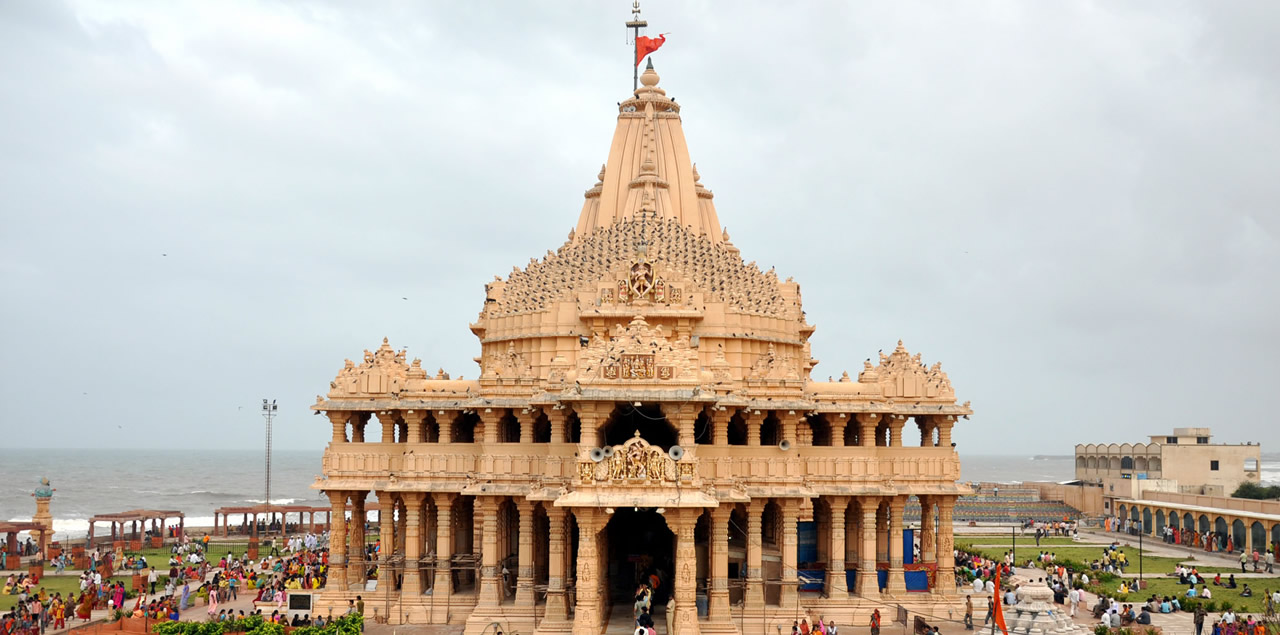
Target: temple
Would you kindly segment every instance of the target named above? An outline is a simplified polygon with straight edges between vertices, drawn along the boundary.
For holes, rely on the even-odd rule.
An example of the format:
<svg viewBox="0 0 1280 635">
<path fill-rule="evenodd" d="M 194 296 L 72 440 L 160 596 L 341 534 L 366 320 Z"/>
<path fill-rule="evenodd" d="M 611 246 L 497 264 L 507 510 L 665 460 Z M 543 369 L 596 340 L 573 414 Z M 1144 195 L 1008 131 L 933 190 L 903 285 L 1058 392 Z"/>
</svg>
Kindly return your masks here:
<svg viewBox="0 0 1280 635">
<path fill-rule="evenodd" d="M 655 620 L 663 633 L 666 605 L 674 596 L 673 633 L 785 633 L 801 612 L 846 626 L 865 625 L 872 609 L 896 606 L 943 616 L 962 609 L 954 578 L 952 520 L 961 466 L 952 441 L 953 425 L 970 414 L 939 364 L 928 365 L 900 342 L 833 381 L 817 381 L 799 284 L 744 260 L 719 223 L 711 192 L 702 184 L 684 141 L 680 106 L 665 93 L 651 64 L 633 95 L 621 103 L 609 156 L 566 243 L 487 285 L 483 306 L 470 329 L 480 342 L 478 377 L 464 379 L 428 370 L 384 341 L 343 367 L 313 407 L 333 425 L 320 479 L 313 485 L 332 502 L 331 572 L 315 610 L 341 612 L 358 593 L 368 604 L 367 616 L 397 623 L 456 624 L 477 635 L 497 622 L 505 632 L 600 634 L 612 619 L 630 629 L 633 593 L 641 580 L 655 585 Z M 376 534 L 365 534 L 366 505 L 373 497 L 382 509 Z M 908 498 L 921 503 L 921 521 L 911 528 L 903 521 Z M 382 547 L 372 561 L 366 547 L 376 539 Z"/>
</svg>

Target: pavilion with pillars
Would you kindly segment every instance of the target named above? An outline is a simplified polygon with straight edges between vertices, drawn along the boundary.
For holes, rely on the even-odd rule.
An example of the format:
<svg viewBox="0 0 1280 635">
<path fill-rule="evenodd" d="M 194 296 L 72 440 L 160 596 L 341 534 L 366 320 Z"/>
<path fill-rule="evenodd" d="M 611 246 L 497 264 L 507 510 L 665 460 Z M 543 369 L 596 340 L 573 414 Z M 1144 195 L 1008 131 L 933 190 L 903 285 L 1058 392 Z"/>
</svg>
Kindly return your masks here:
<svg viewBox="0 0 1280 635">
<path fill-rule="evenodd" d="M 359 592 L 375 612 L 397 623 L 465 624 L 467 633 L 480 633 L 495 622 L 511 631 L 598 635 L 612 619 L 631 623 L 631 595 L 640 581 L 655 583 L 655 618 L 662 632 L 666 602 L 674 594 L 674 630 L 683 635 L 707 632 L 775 633 L 804 612 L 846 625 L 865 624 L 872 609 L 898 605 L 939 616 L 961 607 L 954 576 L 952 522 L 961 466 L 951 440 L 954 423 L 972 413 L 967 402 L 959 403 L 946 373 L 899 345 L 835 381 L 816 381 L 799 284 L 745 262 L 720 224 L 712 198 L 690 158 L 682 128 L 681 105 L 666 95 L 651 64 L 633 95 L 620 103 L 613 141 L 594 187 L 588 188 L 576 228 L 558 249 L 487 284 L 484 304 L 471 332 L 480 340 L 479 377 L 466 380 L 426 369 L 387 342 L 344 366 L 312 408 L 332 423 L 332 440 L 323 457 L 323 477 L 314 484 L 332 503 L 331 573 L 315 610 L 341 609 Z M 367 560 L 366 502 L 375 499 L 381 508 L 379 557 Z M 912 496 L 922 502 L 922 521 L 914 533 L 905 526 L 903 509 Z"/>
</svg>

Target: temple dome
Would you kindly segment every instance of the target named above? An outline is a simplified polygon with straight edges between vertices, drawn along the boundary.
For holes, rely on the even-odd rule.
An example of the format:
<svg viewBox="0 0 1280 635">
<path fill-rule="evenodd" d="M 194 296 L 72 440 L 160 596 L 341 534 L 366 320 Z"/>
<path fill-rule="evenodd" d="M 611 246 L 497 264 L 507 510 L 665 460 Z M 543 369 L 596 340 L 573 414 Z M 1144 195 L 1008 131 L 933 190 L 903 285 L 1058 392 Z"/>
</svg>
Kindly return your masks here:
<svg viewBox="0 0 1280 635">
<path fill-rule="evenodd" d="M 713 243 L 722 242 L 722 232 L 711 194 L 700 182 L 691 160 L 682 128 L 679 105 L 658 86 L 660 79 L 651 62 L 640 78 L 641 84 L 632 97 L 620 103 L 617 124 L 605 166 L 596 185 L 585 192 L 585 200 L 575 232 L 576 240 L 582 240 L 597 230 L 614 226 L 619 220 L 633 218 L 641 209 L 653 212 L 661 219 L 670 219 L 696 236 L 704 236 Z"/>
</svg>

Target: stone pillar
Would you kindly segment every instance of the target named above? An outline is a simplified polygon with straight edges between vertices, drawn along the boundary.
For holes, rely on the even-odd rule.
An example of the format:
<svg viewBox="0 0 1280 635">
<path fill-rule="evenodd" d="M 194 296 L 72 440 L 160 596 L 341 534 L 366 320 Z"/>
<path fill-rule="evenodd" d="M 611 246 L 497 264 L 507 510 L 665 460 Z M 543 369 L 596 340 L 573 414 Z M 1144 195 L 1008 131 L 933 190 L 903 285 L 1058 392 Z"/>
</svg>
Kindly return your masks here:
<svg viewBox="0 0 1280 635">
<path fill-rule="evenodd" d="M 568 416 L 568 411 L 562 408 L 558 409 L 554 407 L 546 411 L 550 426 L 550 443 L 559 443 L 566 442 L 567 438 L 566 431 L 566 424 Z"/>
<path fill-rule="evenodd" d="M 343 411 L 328 411 L 326 414 L 331 422 L 333 434 L 332 439 L 332 443 L 344 443 L 348 442 L 346 431 L 346 425 L 350 417 L 350 413 Z"/>
<path fill-rule="evenodd" d="M 936 546 L 936 515 L 934 509 L 935 497 L 920 495 L 919 499 L 921 507 L 921 529 L 919 538 L 921 557 L 921 562 L 935 562 Z"/>
<path fill-rule="evenodd" d="M 779 414 L 780 434 L 780 441 L 784 440 L 795 446 L 799 445 L 798 432 L 797 428 L 800 421 L 804 417 L 794 411 L 789 411 Z"/>
<path fill-rule="evenodd" d="M 753 498 L 746 506 L 748 531 L 747 535 L 746 564 L 747 571 L 744 595 L 744 606 L 754 608 L 764 606 L 765 600 L 763 585 L 762 554 L 762 516 L 767 501 Z"/>
<path fill-rule="evenodd" d="M 936 551 L 937 574 L 935 592 L 950 594 L 956 594 L 954 555 L 953 526 L 953 513 L 956 497 L 952 496 L 938 497 L 938 525 Z"/>
<path fill-rule="evenodd" d="M 694 428 L 699 411 L 689 404 L 679 407 L 670 416 L 677 429 L 678 439 L 677 443 L 681 446 L 687 449 L 692 449 L 695 444 Z"/>
<path fill-rule="evenodd" d="M 327 584 L 333 584 L 332 588 L 345 589 L 344 583 L 347 579 L 347 531 L 345 515 L 347 496 L 346 491 L 326 491 L 331 504 L 330 519 L 330 540 L 329 567 L 327 575 Z"/>
<path fill-rule="evenodd" d="M 879 589 L 876 568 L 877 530 L 877 514 L 879 498 L 867 496 L 860 499 L 862 513 L 861 524 L 861 535 L 862 545 L 859 551 L 860 560 L 858 569 L 857 586 L 857 594 L 866 597 L 873 597 L 879 593 Z"/>
<path fill-rule="evenodd" d="M 845 535 L 846 510 L 848 503 L 848 497 L 837 496 L 829 498 L 831 517 L 829 534 L 830 538 L 830 544 L 826 574 L 825 589 L 828 597 L 843 598 L 848 594 L 845 559 Z"/>
<path fill-rule="evenodd" d="M 478 606 L 496 607 L 500 604 L 502 595 L 500 587 L 501 582 L 498 553 L 498 497 L 486 496 L 476 496 L 475 507 L 480 513 L 483 530 L 481 552 L 481 565 Z M 489 427 L 486 421 L 486 432 Z"/>
<path fill-rule="evenodd" d="M 903 514 L 906 500 L 905 496 L 896 496 L 890 499 L 889 512 L 889 564 L 887 590 L 890 594 L 900 594 L 906 592 L 903 552 Z"/>
<path fill-rule="evenodd" d="M 352 413 L 349 419 L 352 426 L 351 443 L 365 443 L 365 428 L 368 422 L 371 417 L 371 413 L 365 412 Z"/>
<path fill-rule="evenodd" d="M 783 500 L 782 511 L 782 540 L 781 563 L 782 567 L 780 602 L 780 606 L 786 609 L 795 607 L 798 601 L 798 565 L 797 558 L 798 536 L 798 511 L 800 503 L 798 499 L 789 498 Z"/>
<path fill-rule="evenodd" d="M 519 443 L 527 445 L 534 443 L 534 427 L 539 411 L 531 409 L 527 411 L 522 411 L 516 415 L 519 428 Z"/>
<path fill-rule="evenodd" d="M 518 559 L 517 582 L 516 594 L 514 599 L 516 606 L 532 608 L 535 604 L 534 583 L 534 532 L 533 525 L 534 503 L 526 499 L 518 498 L 516 504 L 519 514 Z"/>
<path fill-rule="evenodd" d="M 877 413 L 857 413 L 856 418 L 859 425 L 859 438 L 861 447 L 876 447 L 876 428 L 880 421 L 881 416 Z"/>
<path fill-rule="evenodd" d="M 575 609 L 575 617 L 572 629 L 573 635 L 599 635 L 601 620 L 599 605 L 599 596 L 598 575 L 604 575 L 599 570 L 599 564 L 597 556 L 597 532 L 600 528 L 596 510 L 589 508 L 578 508 L 574 510 L 579 530 L 577 550 L 577 595 Z"/>
<path fill-rule="evenodd" d="M 554 622 L 567 620 L 568 613 L 565 589 L 566 541 L 567 537 L 566 524 L 566 514 L 564 509 L 548 505 L 547 512 L 549 521 L 548 568 L 548 585 L 544 620 Z"/>
<path fill-rule="evenodd" d="M 902 431 L 906 420 L 905 416 L 899 415 L 893 415 L 887 420 L 890 432 L 890 437 L 888 445 L 892 447 L 902 447 Z"/>
<path fill-rule="evenodd" d="M 732 507 L 727 503 L 723 503 L 710 511 L 711 520 L 709 553 L 711 554 L 711 582 L 708 595 L 709 605 L 709 617 L 714 620 L 731 620 L 728 583 L 728 527 Z"/>
<path fill-rule="evenodd" d="M 453 422 L 458 415 L 456 412 L 441 411 L 448 414 L 437 413 L 436 419 L 438 428 L 438 443 L 445 444 L 452 443 Z"/>
<path fill-rule="evenodd" d="M 393 493 L 385 491 L 374 491 L 380 506 L 378 515 L 379 523 L 379 548 L 376 561 L 378 580 L 378 587 L 379 595 L 389 598 L 394 596 L 395 590 L 395 575 L 388 564 L 395 550 L 395 497 Z"/>
<path fill-rule="evenodd" d="M 352 517 L 349 525 L 348 538 L 349 542 L 348 551 L 348 584 L 363 584 L 366 579 L 365 550 L 365 530 L 364 525 L 367 518 L 365 502 L 366 492 L 360 491 L 352 494 Z"/>
<path fill-rule="evenodd" d="M 403 534 L 405 563 L 402 585 L 402 597 L 415 597 L 422 594 L 422 590 L 419 566 L 419 561 L 421 557 L 421 526 L 422 502 L 426 493 L 420 492 L 405 492 L 400 494 L 405 506 L 405 521 Z"/>
<path fill-rule="evenodd" d="M 954 420 L 947 420 L 943 417 L 939 417 L 938 427 L 939 431 L 939 447 L 949 448 L 952 443 L 951 431 L 954 424 Z"/>
<path fill-rule="evenodd" d="M 845 414 L 830 414 L 828 418 L 831 431 L 831 445 L 835 447 L 842 447 L 845 445 L 844 440 L 845 430 L 849 421 Z"/>
<path fill-rule="evenodd" d="M 396 413 L 393 411 L 380 411 L 377 416 L 381 431 L 381 443 L 389 444 L 394 442 L 394 432 L 396 424 Z"/>
<path fill-rule="evenodd" d="M 425 423 L 429 414 L 426 410 L 409 410 L 402 413 L 402 417 L 408 429 L 406 437 L 407 443 L 422 443 L 426 441 L 424 433 Z"/>
<path fill-rule="evenodd" d="M 674 590 L 676 602 L 676 609 L 674 619 L 675 635 L 697 635 L 699 631 L 696 608 L 696 556 L 694 536 L 697 519 L 702 510 L 696 509 L 681 509 L 676 512 L 675 518 L 676 548 L 675 559 L 677 572 L 675 576 Z"/>
<path fill-rule="evenodd" d="M 917 416 L 915 419 L 920 429 L 921 441 L 921 447 L 934 447 L 933 431 L 936 427 L 933 422 L 933 417 L 925 416 Z"/>
<path fill-rule="evenodd" d="M 728 446 L 728 426 L 732 413 L 728 410 L 721 407 L 713 407 L 709 414 L 710 421 L 712 426 L 712 444 L 718 446 Z"/>
<path fill-rule="evenodd" d="M 436 529 L 437 533 L 436 546 L 436 559 L 432 592 L 432 605 L 431 624 L 447 624 L 449 617 L 448 612 L 452 590 L 451 560 L 453 548 L 452 531 L 452 504 L 457 494 L 436 492 L 432 494 L 436 505 L 437 513 Z"/>
<path fill-rule="evenodd" d="M 746 424 L 747 434 L 747 446 L 759 446 L 761 443 L 761 429 L 763 422 L 767 415 L 767 411 L 750 409 L 742 411 L 742 416 Z"/>
<path fill-rule="evenodd" d="M 491 444 L 498 443 L 500 430 L 500 422 L 503 417 L 502 409 L 486 408 L 478 412 L 483 426 L 483 434 L 482 439 L 485 444 Z"/>
</svg>

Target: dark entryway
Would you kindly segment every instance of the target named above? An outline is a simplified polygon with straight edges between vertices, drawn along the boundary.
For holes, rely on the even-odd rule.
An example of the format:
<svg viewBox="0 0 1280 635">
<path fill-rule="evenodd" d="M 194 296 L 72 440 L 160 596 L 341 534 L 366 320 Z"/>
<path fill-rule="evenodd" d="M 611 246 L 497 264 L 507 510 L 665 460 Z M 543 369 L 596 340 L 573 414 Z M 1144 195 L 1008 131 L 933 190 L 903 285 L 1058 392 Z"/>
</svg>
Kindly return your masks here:
<svg viewBox="0 0 1280 635">
<path fill-rule="evenodd" d="M 655 608 L 664 605 L 672 588 L 672 574 L 675 570 L 674 561 L 675 537 L 668 527 L 662 515 L 651 509 L 620 508 L 615 511 L 606 527 L 609 553 L 608 557 L 610 593 L 615 602 L 625 602 L 628 606 L 632 604 L 635 592 L 640 582 L 647 582 L 654 587 L 653 604 Z"/>
</svg>

